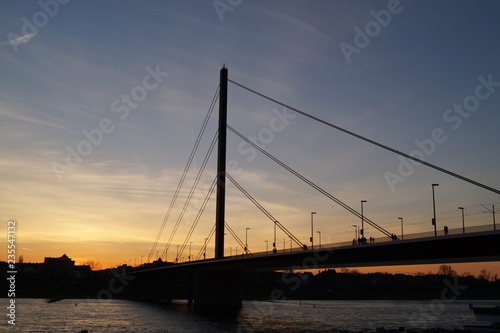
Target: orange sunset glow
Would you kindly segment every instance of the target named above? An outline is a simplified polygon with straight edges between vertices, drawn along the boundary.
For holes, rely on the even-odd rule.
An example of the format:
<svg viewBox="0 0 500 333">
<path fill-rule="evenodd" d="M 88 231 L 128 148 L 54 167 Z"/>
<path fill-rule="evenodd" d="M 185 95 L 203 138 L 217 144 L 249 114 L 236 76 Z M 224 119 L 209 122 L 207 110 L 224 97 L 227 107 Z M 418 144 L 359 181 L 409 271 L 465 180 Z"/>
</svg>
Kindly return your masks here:
<svg viewBox="0 0 500 333">
<path fill-rule="evenodd" d="M 245 1 L 221 20 L 210 1 L 198 5 L 188 2 L 152 2 L 119 6 L 110 1 L 101 10 L 77 1 L 60 7 L 60 13 L 35 32 L 20 19 L 41 11 L 35 2 L 11 9 L 16 13 L 1 14 L 5 41 L 0 42 L 0 63 L 2 78 L 0 85 L 0 240 L 8 241 L 7 223 L 15 220 L 16 257 L 28 262 L 43 262 L 45 257 L 69 256 L 78 264 L 93 263 L 95 268 L 109 268 L 124 264 L 135 266 L 156 260 L 183 262 L 202 259 L 206 243 L 206 258 L 214 258 L 215 237 L 209 236 L 214 225 L 216 192 L 209 195 L 217 170 L 217 148 L 213 148 L 218 128 L 219 70 L 226 65 L 229 74 L 227 124 L 238 132 L 227 131 L 226 170 L 273 218 L 268 217 L 232 183 L 227 181 L 225 220 L 240 240 L 226 230 L 224 255 L 242 255 L 245 242 L 252 253 L 272 251 L 272 242 L 282 251 L 300 247 L 279 229 L 274 241 L 274 220 L 280 222 L 303 244 L 351 246 L 363 226 L 365 237 L 380 242 L 416 235 L 443 237 L 444 229 L 453 234 L 498 230 L 500 147 L 500 94 L 499 49 L 495 19 L 476 20 L 468 8 L 459 13 L 456 26 L 418 2 L 405 6 L 389 26 L 365 41 L 358 31 L 370 17 L 371 4 L 284 2 Z M 358 268 L 360 272 L 436 273 L 440 264 Z M 500 275 L 500 262 L 451 263 L 456 272 L 479 275 L 482 269 Z M 256 149 L 250 142 L 277 158 L 281 164 Z M 7 251 L 1 250 L 0 261 L 7 261 Z M 360 211 L 374 225 L 359 218 Z M 479 17 L 496 12 L 485 9 Z M 269 98 L 263 98 L 245 88 L 252 89 Z M 282 166 L 295 170 L 302 178 Z M 436 232 L 432 223 L 435 214 Z"/>
</svg>

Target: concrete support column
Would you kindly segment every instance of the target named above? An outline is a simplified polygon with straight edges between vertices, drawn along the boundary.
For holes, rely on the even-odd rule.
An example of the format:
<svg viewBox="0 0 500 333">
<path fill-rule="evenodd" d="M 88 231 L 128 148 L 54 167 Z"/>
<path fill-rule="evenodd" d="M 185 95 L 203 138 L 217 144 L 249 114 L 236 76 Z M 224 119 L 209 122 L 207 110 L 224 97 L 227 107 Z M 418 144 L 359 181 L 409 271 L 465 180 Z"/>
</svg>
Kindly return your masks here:
<svg viewBox="0 0 500 333">
<path fill-rule="evenodd" d="M 222 271 L 202 272 L 196 273 L 194 284 L 194 305 L 198 308 L 240 308 L 242 305 L 241 284 L 241 272 L 237 270 L 233 270 L 229 271 Z"/>
<path fill-rule="evenodd" d="M 188 279 L 188 293 L 187 297 L 188 305 L 192 305 L 193 304 L 194 296 L 194 277 L 193 273 L 190 273 Z"/>
<path fill-rule="evenodd" d="M 167 302 L 170 303 L 172 302 L 173 296 L 172 291 L 173 287 L 172 284 L 174 283 L 173 279 L 171 275 L 168 275 L 166 287 L 167 288 L 166 293 Z"/>
</svg>

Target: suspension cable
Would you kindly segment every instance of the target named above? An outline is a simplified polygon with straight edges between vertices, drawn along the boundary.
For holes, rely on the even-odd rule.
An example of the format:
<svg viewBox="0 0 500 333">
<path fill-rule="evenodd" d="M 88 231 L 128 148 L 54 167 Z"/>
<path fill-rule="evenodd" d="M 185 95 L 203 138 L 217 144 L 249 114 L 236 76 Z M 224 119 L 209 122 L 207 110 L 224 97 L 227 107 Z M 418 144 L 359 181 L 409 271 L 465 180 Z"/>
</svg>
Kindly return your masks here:
<svg viewBox="0 0 500 333">
<path fill-rule="evenodd" d="M 213 98 L 210 106 L 192 150 L 185 167 L 182 175 L 165 216 L 151 250 L 148 256 L 148 262 L 150 261 L 161 237 L 164 229 L 178 196 L 194 157 L 207 125 L 214 108 L 219 95 L 218 93 L 220 86 L 218 86 Z"/>
<path fill-rule="evenodd" d="M 233 81 L 228 78 L 228 81 L 240 87 L 261 97 L 280 105 L 314 120 L 341 131 L 364 141 L 404 157 L 410 159 L 446 174 L 470 183 L 500 195 L 500 190 L 495 189 L 466 177 L 457 174 L 448 170 L 435 165 L 420 159 L 411 155 L 407 154 L 385 145 L 360 135 L 309 114 L 305 112 L 281 102 Z"/>
<path fill-rule="evenodd" d="M 202 254 L 206 253 L 206 248 L 208 243 L 209 243 L 213 236 L 215 232 L 215 223 L 209 233 L 208 237 L 207 237 L 204 245 L 200 250 L 196 258 L 196 260 L 200 260 Z"/>
<path fill-rule="evenodd" d="M 217 177 L 215 177 L 209 190 L 199 210 L 197 215 L 194 220 L 188 233 L 182 245 L 181 246 L 177 259 L 182 256 L 182 254 L 194 231 L 212 195 L 216 185 Z"/>
<path fill-rule="evenodd" d="M 242 248 L 243 249 L 247 248 L 246 249 L 246 253 L 250 255 L 252 255 L 248 248 L 237 235 L 229 225 L 226 221 L 225 224 L 225 226 L 229 232 L 237 242 Z"/>
<path fill-rule="evenodd" d="M 295 236 L 287 229 L 270 213 L 255 199 L 231 176 L 227 172 L 226 174 L 227 178 L 258 208 L 277 226 L 300 247 L 305 250 L 307 250 L 307 246 L 304 244 Z"/>
<path fill-rule="evenodd" d="M 217 130 L 213 138 L 210 146 L 206 154 L 202 164 L 198 173 L 194 181 L 187 198 L 184 203 L 184 205 L 179 215 L 175 225 L 171 233 L 168 241 L 165 246 L 164 250 L 162 254 L 166 254 L 170 246 L 182 219 L 184 215 L 193 196 L 199 182 L 215 146 L 218 136 L 218 132 Z"/>
<path fill-rule="evenodd" d="M 318 191 L 338 204 L 342 207 L 350 212 L 356 216 L 363 219 L 370 225 L 388 237 L 392 238 L 395 236 L 386 230 L 375 223 L 366 217 L 363 216 L 355 210 L 332 195 L 288 166 L 260 147 L 244 136 L 229 125 L 227 126 L 231 131 L 265 155 L 297 177 Z"/>
</svg>

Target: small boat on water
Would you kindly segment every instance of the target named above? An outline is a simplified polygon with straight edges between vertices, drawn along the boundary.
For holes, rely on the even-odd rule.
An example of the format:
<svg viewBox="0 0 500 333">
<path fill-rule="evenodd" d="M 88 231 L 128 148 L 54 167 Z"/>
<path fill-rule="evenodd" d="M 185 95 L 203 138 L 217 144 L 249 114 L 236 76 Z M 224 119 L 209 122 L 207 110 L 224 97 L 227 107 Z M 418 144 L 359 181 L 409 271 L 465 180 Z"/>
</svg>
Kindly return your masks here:
<svg viewBox="0 0 500 333">
<path fill-rule="evenodd" d="M 54 299 L 47 300 L 46 303 L 52 303 L 57 302 L 63 300 L 63 298 L 52 298 Z"/>
<path fill-rule="evenodd" d="M 500 333 L 500 305 L 495 306 L 491 307 L 475 307 L 471 304 L 469 304 L 469 308 L 473 311 L 476 321 L 487 322 L 491 324 L 487 326 L 473 325 L 465 325 L 463 330 L 468 330 L 472 332 L 489 333 Z"/>
<path fill-rule="evenodd" d="M 471 303 L 468 308 L 472 309 L 475 316 L 476 320 L 486 322 L 495 323 L 499 325 L 500 325 L 500 305 L 498 305 L 494 307 L 474 307 Z"/>
</svg>

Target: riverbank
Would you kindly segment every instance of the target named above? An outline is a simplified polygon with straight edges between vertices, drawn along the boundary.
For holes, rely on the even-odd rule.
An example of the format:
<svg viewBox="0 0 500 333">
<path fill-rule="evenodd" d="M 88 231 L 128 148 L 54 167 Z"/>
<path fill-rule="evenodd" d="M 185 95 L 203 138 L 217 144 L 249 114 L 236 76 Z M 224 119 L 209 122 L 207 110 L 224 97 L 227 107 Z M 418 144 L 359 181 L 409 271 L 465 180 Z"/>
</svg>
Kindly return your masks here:
<svg viewBox="0 0 500 333">
<path fill-rule="evenodd" d="M 489 279 L 470 276 L 460 276 L 433 274 L 415 276 L 400 274 L 385 274 L 381 273 L 361 274 L 354 272 L 337 272 L 333 270 L 327 270 L 314 275 L 310 273 L 278 272 L 244 272 L 241 277 L 241 293 L 244 300 L 262 300 L 277 299 L 273 296 L 279 295 L 279 299 L 342 300 L 422 300 L 443 299 L 443 292 L 448 299 L 452 295 L 454 299 L 491 300 L 500 299 L 500 281 L 496 277 Z M 185 276 L 175 276 L 167 279 L 160 276 L 154 281 L 132 273 L 125 278 L 121 278 L 115 271 L 103 270 L 105 271 L 93 271 L 83 279 L 49 279 L 42 274 L 19 274 L 16 283 L 16 297 L 33 298 L 116 298 L 150 301 L 165 298 L 186 299 L 189 293 L 191 280 Z M 6 291 L 6 281 L 0 281 Z M 450 289 L 457 292 L 450 296 Z"/>
</svg>

